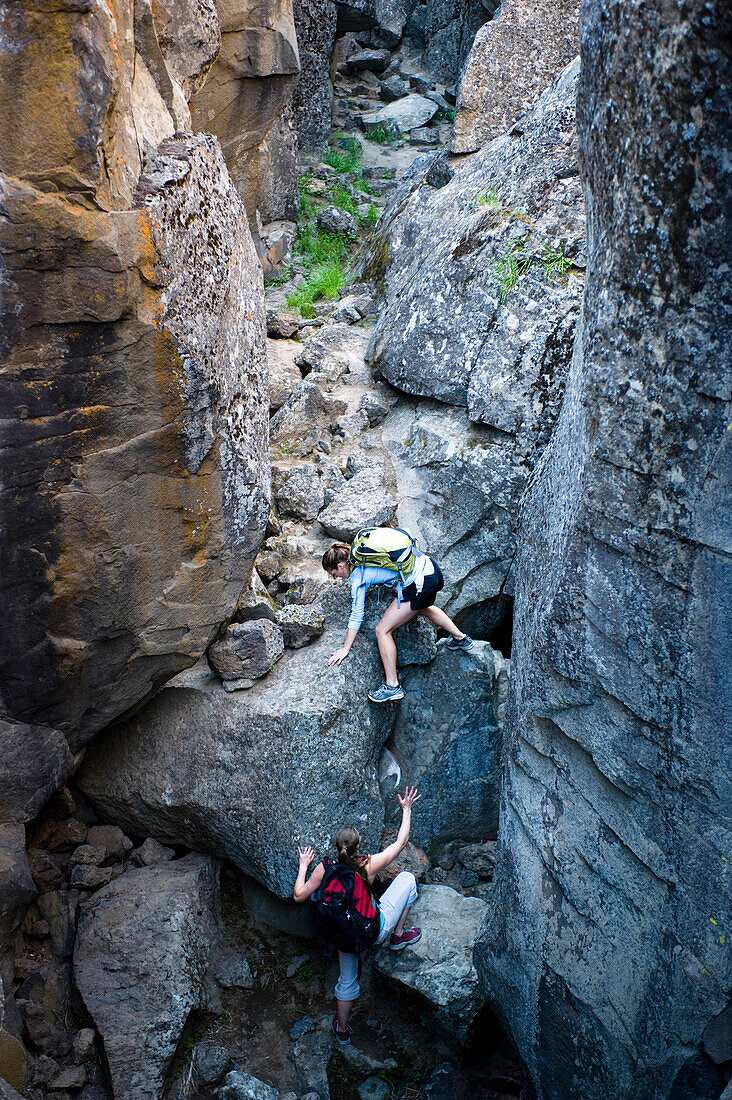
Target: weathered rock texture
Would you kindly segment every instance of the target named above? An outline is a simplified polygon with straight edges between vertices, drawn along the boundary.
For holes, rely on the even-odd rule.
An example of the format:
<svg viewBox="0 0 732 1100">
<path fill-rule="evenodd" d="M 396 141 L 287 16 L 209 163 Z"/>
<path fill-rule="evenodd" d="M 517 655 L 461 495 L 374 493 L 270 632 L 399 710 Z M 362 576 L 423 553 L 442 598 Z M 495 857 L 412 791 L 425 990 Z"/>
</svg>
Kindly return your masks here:
<svg viewBox="0 0 732 1100">
<path fill-rule="evenodd" d="M 284 898 L 291 895 L 296 843 L 312 843 L 324 854 L 339 821 L 356 821 L 370 847 L 376 844 L 383 828 L 383 808 L 376 776 L 376 759 L 394 719 L 393 707 L 376 708 L 366 700 L 366 687 L 380 683 L 380 664 L 374 643 L 364 636 L 341 667 L 328 668 L 327 658 L 342 642 L 347 611 L 344 586 L 332 586 L 326 617 L 330 629 L 307 648 L 295 650 L 250 690 L 227 693 L 213 677 L 189 678 L 190 687 L 167 687 L 126 723 L 113 728 L 94 743 L 78 775 L 82 788 L 110 819 L 126 824 L 131 831 L 213 852 L 227 858 Z"/>
<path fill-rule="evenodd" d="M 2 462 L 4 537 L 0 573 L 6 607 L 2 669 L 3 701 L 13 719 L 54 726 L 68 736 L 72 750 L 174 673 L 193 662 L 234 607 L 259 544 L 266 505 L 266 398 L 261 277 L 244 215 L 214 137 L 182 135 L 163 141 L 139 180 L 135 209 L 109 213 L 87 208 L 13 178 L 3 183 L 6 344 L 0 384 L 6 413 Z M 34 755 L 28 752 L 20 768 L 35 769 Z"/>
<path fill-rule="evenodd" d="M 339 34 L 346 31 L 374 28 L 377 32 L 380 39 L 387 47 L 392 48 L 397 45 L 402 35 L 407 19 L 416 6 L 417 0 L 335 0 L 337 6 Z"/>
<path fill-rule="evenodd" d="M 86 1007 L 103 1040 L 114 1096 L 156 1100 L 162 1093 L 165 1075 L 190 1011 L 207 1007 L 206 978 L 212 944 L 219 929 L 218 867 L 213 859 L 191 854 L 179 860 L 154 867 L 131 870 L 93 895 L 82 907 L 74 953 L 74 977 Z"/>
<path fill-rule="evenodd" d="M 399 708 L 396 723 L 388 745 L 399 761 L 404 761 L 403 782 L 418 786 L 422 797 L 413 823 L 412 841 L 432 855 L 450 841 L 496 835 L 498 824 L 499 769 L 501 749 L 500 718 L 507 677 L 500 654 L 495 654 L 487 643 L 476 642 L 475 652 L 467 654 L 452 653 L 442 647 L 438 660 L 405 670 L 401 678 L 406 694 Z M 382 783 L 382 793 L 396 809 L 394 777 Z"/>
<path fill-rule="evenodd" d="M 705 1030 L 730 999 L 730 850 L 732 811 L 728 741 L 732 712 L 728 668 L 731 578 L 729 512 L 723 502 L 731 473 L 729 301 L 723 196 L 728 191 L 729 67 L 720 50 L 728 28 L 720 7 L 593 0 L 585 5 L 578 117 L 590 208 L 589 261 L 584 317 L 555 439 L 523 509 L 513 658 L 512 730 L 507 748 L 495 895 L 478 962 L 485 986 L 505 1016 L 541 1098 L 717 1097 L 725 1080 L 704 1048 Z"/>
<path fill-rule="evenodd" d="M 579 0 L 509 0 L 505 0 L 496 16 L 478 30 L 460 84 L 455 120 L 452 148 L 457 154 L 475 151 L 508 128 L 519 116 L 532 107 L 535 100 L 554 80 L 579 51 Z"/>
<path fill-rule="evenodd" d="M 383 949 L 374 956 L 374 966 L 380 974 L 420 994 L 432 1005 L 436 1019 L 448 1033 L 464 1040 L 485 999 L 473 961 L 473 948 L 487 909 L 486 903 L 478 898 L 465 897 L 446 886 L 420 886 L 418 899 L 409 915 L 422 930 L 422 940 L 398 953 Z"/>
<path fill-rule="evenodd" d="M 293 0 L 293 11 L 301 68 L 300 77 L 293 94 L 293 122 L 301 151 L 316 151 L 326 146 L 331 129 L 332 97 L 332 87 L 330 79 L 330 61 L 336 30 L 336 6 L 333 0 Z"/>
<path fill-rule="evenodd" d="M 204 85 L 192 100 L 191 109 L 194 127 L 212 132 L 218 136 L 234 183 L 251 219 L 258 210 L 262 222 L 295 217 L 297 212 L 296 141 L 291 118 L 291 101 L 300 68 L 297 40 L 291 0 L 279 0 L 266 4 L 253 3 L 249 0 L 218 0 L 217 9 L 222 36 L 221 48 Z"/>
</svg>

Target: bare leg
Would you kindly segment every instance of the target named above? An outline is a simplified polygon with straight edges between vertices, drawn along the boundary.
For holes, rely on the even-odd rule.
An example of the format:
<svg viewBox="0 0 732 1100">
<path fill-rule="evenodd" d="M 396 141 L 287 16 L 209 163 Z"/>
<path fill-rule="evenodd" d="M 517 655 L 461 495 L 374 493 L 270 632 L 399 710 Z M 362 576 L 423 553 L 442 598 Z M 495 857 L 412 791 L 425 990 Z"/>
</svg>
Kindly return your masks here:
<svg viewBox="0 0 732 1100">
<path fill-rule="evenodd" d="M 407 907 L 402 912 L 395 926 L 392 934 L 398 936 L 403 932 L 404 926 L 411 907 Z"/>
<path fill-rule="evenodd" d="M 351 1000 L 346 1001 L 336 998 L 337 1011 L 338 1029 L 341 1034 L 344 1034 L 347 1030 L 350 1013 L 354 1002 Z"/>
<path fill-rule="evenodd" d="M 399 606 L 396 598 L 388 607 L 375 629 L 376 638 L 385 674 L 385 681 L 388 686 L 397 687 L 398 679 L 396 667 L 397 651 L 392 635 L 393 630 L 412 619 L 417 614 L 407 603 L 403 603 Z"/>
<path fill-rule="evenodd" d="M 457 640 L 460 640 L 466 636 L 440 608 L 435 605 L 433 605 L 418 612 L 429 619 L 434 625 L 448 633 Z"/>
</svg>

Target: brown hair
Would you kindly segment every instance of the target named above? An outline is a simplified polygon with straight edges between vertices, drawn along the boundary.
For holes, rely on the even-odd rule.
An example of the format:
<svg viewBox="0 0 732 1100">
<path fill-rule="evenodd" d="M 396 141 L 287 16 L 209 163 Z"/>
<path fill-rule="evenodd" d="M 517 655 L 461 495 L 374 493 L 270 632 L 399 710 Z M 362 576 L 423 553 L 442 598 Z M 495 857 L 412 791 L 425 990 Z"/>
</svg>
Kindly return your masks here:
<svg viewBox="0 0 732 1100">
<path fill-rule="evenodd" d="M 334 542 L 328 550 L 326 550 L 322 557 L 322 566 L 328 572 L 334 571 L 340 563 L 349 561 L 350 555 L 350 545 L 343 542 Z"/>
<path fill-rule="evenodd" d="M 362 879 L 370 896 L 372 891 L 368 878 L 367 868 L 369 859 L 369 855 L 361 856 L 357 854 L 360 841 L 360 835 L 354 826 L 341 826 L 332 840 L 338 852 L 338 861 L 352 868 Z"/>
</svg>

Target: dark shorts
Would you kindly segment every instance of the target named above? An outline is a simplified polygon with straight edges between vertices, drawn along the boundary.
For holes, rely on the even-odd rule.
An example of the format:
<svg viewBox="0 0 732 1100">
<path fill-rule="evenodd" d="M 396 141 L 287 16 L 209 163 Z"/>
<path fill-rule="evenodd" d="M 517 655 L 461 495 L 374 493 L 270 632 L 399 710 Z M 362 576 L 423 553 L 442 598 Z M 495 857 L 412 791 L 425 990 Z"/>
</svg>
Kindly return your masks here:
<svg viewBox="0 0 732 1100">
<path fill-rule="evenodd" d="M 444 587 L 444 577 L 437 563 L 430 559 L 433 564 L 434 572 L 424 577 L 422 591 L 417 593 L 415 584 L 410 584 L 402 590 L 402 599 L 409 604 L 413 610 L 421 610 L 433 605 L 437 594 Z"/>
</svg>

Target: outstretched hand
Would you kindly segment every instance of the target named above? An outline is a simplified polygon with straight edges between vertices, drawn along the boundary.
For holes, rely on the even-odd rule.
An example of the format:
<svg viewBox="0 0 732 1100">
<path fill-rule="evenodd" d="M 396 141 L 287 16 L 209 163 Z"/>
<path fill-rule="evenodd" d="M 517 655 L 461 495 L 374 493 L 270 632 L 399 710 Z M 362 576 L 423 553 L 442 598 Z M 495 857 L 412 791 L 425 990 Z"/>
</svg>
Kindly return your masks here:
<svg viewBox="0 0 732 1100">
<path fill-rule="evenodd" d="M 328 661 L 329 666 L 340 664 L 348 655 L 349 650 L 343 647 L 332 653 Z"/>
<path fill-rule="evenodd" d="M 313 848 L 308 846 L 302 849 L 298 845 L 298 853 L 300 866 L 307 868 L 314 858 L 315 853 Z"/>
<path fill-rule="evenodd" d="M 414 803 L 420 799 L 421 795 L 416 787 L 412 787 L 406 786 L 404 796 L 398 795 L 398 800 L 403 810 L 410 810 Z"/>
</svg>

